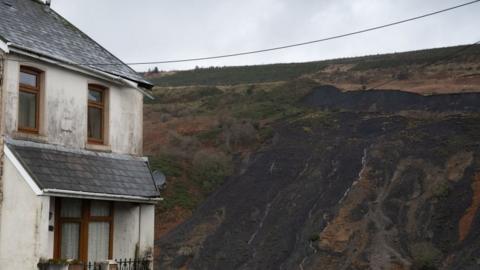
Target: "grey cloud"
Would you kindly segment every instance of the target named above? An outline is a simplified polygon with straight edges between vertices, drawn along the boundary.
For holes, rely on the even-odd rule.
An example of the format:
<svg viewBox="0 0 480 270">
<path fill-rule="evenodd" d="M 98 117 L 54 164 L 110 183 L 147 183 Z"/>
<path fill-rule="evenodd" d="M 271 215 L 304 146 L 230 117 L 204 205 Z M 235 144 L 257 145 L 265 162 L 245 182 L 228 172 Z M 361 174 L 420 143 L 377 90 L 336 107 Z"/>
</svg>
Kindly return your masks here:
<svg viewBox="0 0 480 270">
<path fill-rule="evenodd" d="M 225 0 L 142 0 L 138 1 L 116 0 L 84 0 L 80 1 L 62 0 L 52 0 L 52 7 L 61 14 L 126 62 L 165 60 L 206 56 L 253 50 L 311 40 L 383 24 L 459 4 L 464 1 L 445 0 L 405 1 L 383 0 L 246 0 L 241 1 Z M 477 33 L 480 22 L 480 3 L 475 5 L 407 24 L 339 40 L 281 51 L 240 57 L 200 62 L 158 65 L 161 70 L 178 69 L 188 69 L 197 66 L 248 65 L 270 63 L 311 61 L 332 58 L 400 51 L 470 43 L 480 39 Z M 134 66 L 138 70 L 146 70 L 150 66 Z"/>
</svg>

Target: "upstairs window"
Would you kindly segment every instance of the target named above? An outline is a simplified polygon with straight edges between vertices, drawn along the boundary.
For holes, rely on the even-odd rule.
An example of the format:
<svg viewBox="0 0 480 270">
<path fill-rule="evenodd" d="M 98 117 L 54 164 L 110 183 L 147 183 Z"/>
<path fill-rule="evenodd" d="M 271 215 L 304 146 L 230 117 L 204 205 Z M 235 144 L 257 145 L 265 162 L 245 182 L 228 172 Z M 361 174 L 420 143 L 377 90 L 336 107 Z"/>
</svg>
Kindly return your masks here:
<svg viewBox="0 0 480 270">
<path fill-rule="evenodd" d="M 39 129 L 39 107 L 40 101 L 41 71 L 33 68 L 27 67 L 21 67 L 20 71 L 19 86 L 19 100 L 18 123 L 18 130 L 21 131 L 33 133 L 38 133 Z"/>
<path fill-rule="evenodd" d="M 88 142 L 90 143 L 103 144 L 104 142 L 105 109 L 106 95 L 106 88 L 96 85 L 89 85 L 88 90 L 88 124 L 87 122 L 88 130 Z"/>
</svg>

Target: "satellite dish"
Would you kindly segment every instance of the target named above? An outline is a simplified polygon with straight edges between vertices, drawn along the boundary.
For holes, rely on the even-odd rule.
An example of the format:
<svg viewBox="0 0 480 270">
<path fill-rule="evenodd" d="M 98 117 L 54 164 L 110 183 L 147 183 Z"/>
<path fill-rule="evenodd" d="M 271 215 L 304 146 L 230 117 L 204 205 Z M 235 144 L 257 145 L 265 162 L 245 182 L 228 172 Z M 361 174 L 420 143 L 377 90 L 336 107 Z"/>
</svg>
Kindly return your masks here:
<svg viewBox="0 0 480 270">
<path fill-rule="evenodd" d="M 154 181 L 155 184 L 157 189 L 159 190 L 163 190 L 166 186 L 166 177 L 161 171 L 157 170 L 155 170 L 152 174 Z"/>
</svg>

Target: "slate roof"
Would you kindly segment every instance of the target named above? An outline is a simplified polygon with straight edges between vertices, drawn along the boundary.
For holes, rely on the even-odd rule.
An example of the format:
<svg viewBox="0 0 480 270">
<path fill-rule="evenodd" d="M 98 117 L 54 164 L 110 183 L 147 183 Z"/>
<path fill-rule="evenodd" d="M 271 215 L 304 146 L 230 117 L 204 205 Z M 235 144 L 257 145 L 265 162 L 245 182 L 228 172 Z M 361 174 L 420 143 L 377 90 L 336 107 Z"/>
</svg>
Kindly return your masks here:
<svg viewBox="0 0 480 270">
<path fill-rule="evenodd" d="M 129 156 L 118 156 L 83 150 L 71 151 L 48 145 L 27 142 L 19 143 L 6 142 L 8 147 L 40 188 L 41 189 L 56 189 L 96 193 L 104 193 L 108 194 L 146 197 L 150 198 L 155 197 L 159 197 L 159 192 L 156 188 L 146 160 Z"/>
<path fill-rule="evenodd" d="M 47 56 L 61 61 L 65 60 L 74 64 L 78 64 L 107 63 L 116 65 L 84 65 L 87 67 L 122 77 L 139 83 L 145 87 L 152 87 L 150 83 L 132 69 L 61 16 L 41 2 L 34 0 L 0 0 L 0 39 L 11 42 L 13 47 L 20 49 L 26 49 L 32 52 Z"/>
</svg>

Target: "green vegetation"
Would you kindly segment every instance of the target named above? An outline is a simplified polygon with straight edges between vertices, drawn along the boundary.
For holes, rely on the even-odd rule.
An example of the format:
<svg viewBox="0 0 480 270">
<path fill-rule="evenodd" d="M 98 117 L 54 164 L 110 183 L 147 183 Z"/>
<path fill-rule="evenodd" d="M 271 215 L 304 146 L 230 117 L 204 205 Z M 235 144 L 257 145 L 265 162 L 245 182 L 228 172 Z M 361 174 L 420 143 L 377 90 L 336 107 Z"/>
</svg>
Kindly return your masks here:
<svg viewBox="0 0 480 270">
<path fill-rule="evenodd" d="M 205 143 L 212 142 L 216 142 L 218 137 L 219 137 L 222 135 L 223 131 L 223 129 L 219 127 L 217 127 L 210 130 L 203 131 L 198 134 L 197 137 L 200 141 L 201 142 Z"/>
<path fill-rule="evenodd" d="M 164 173 L 167 177 L 177 177 L 181 176 L 182 172 L 182 167 L 177 157 L 173 156 L 170 156 L 162 155 L 161 156 L 151 157 L 149 159 L 150 165 L 153 170 L 158 169 Z"/>
<path fill-rule="evenodd" d="M 161 194 L 164 199 L 159 206 L 160 213 L 171 210 L 177 207 L 188 210 L 193 210 L 203 198 L 223 183 L 224 179 L 231 174 L 233 166 L 230 157 L 222 153 L 200 150 L 194 155 L 192 161 L 187 158 L 171 155 L 150 158 L 152 169 L 159 169 L 166 174 L 168 180 L 166 191 Z M 200 195 L 197 190 L 201 191 Z"/>
<path fill-rule="evenodd" d="M 228 156 L 222 153 L 217 153 L 203 150 L 196 153 L 193 159 L 192 163 L 191 178 L 200 185 L 201 188 L 204 193 L 207 194 L 215 190 L 219 186 L 223 183 L 224 179 L 232 173 L 233 168 L 231 160 Z"/>
<path fill-rule="evenodd" d="M 161 205 L 164 210 L 171 209 L 175 207 L 180 207 L 184 209 L 193 210 L 197 206 L 198 200 L 198 196 L 193 196 L 189 189 L 188 185 L 186 183 L 178 182 L 173 182 L 170 190 L 172 191 L 164 196 L 164 200 Z"/>
<path fill-rule="evenodd" d="M 318 234 L 312 234 L 309 239 L 311 242 L 315 242 L 320 240 L 320 235 Z"/>
<path fill-rule="evenodd" d="M 182 71 L 169 75 L 151 79 L 152 82 L 159 86 L 200 85 L 230 85 L 248 83 L 256 83 L 280 81 L 296 79 L 305 74 L 317 72 L 323 69 L 326 65 L 321 62 L 311 62 L 309 63 L 302 63 L 280 64 L 249 66 L 227 67 L 196 68 L 195 70 Z"/>
<path fill-rule="evenodd" d="M 159 144 L 157 150 L 145 151 L 151 155 L 150 164 L 152 168 L 161 170 L 167 177 L 167 187 L 163 194 L 164 200 L 159 207 L 161 214 L 179 208 L 191 211 L 207 196 L 218 188 L 233 171 L 233 156 L 244 155 L 260 147 L 274 136 L 273 122 L 283 119 L 295 118 L 304 114 L 309 109 L 299 106 L 299 100 L 308 93 L 317 84 L 307 79 L 301 79 L 286 83 L 278 83 L 267 86 L 249 85 L 230 87 L 213 87 L 209 86 L 193 87 L 158 87 L 154 89 L 155 99 L 145 106 L 151 109 L 159 122 L 165 123 L 168 127 L 164 135 L 167 143 Z M 197 121 L 202 118 L 203 127 L 197 129 Z"/>
<path fill-rule="evenodd" d="M 190 183 L 183 181 L 178 181 L 184 176 L 185 166 L 183 160 L 178 156 L 172 154 L 168 155 L 163 154 L 155 157 L 150 157 L 150 165 L 153 170 L 160 170 L 165 174 L 168 180 L 167 187 L 167 192 L 161 193 L 164 200 L 159 206 L 161 212 L 169 210 L 178 207 L 189 210 L 193 210 L 196 206 L 199 200 L 198 196 L 193 196 L 191 189 Z"/>
<path fill-rule="evenodd" d="M 474 55 L 480 55 L 480 46 L 476 46 L 470 49 L 469 50 L 469 54 L 457 56 L 456 52 L 467 46 L 458 46 L 435 49 L 421 50 L 404 53 L 400 53 L 381 55 L 366 57 L 364 61 L 360 61 L 354 68 L 354 70 L 365 70 L 387 68 L 392 68 L 415 65 L 420 65 L 445 60 L 449 60 L 450 56 L 455 55 L 456 59 L 461 62 L 467 61 L 469 57 L 474 57 Z"/>
<path fill-rule="evenodd" d="M 423 242 L 421 243 L 417 243 L 412 245 L 411 250 L 411 254 L 414 260 L 413 261 L 412 269 L 419 270 L 433 270 L 438 269 L 437 266 L 442 257 L 442 252 L 435 248 L 433 244 L 428 242 Z"/>
<path fill-rule="evenodd" d="M 159 86 L 182 86 L 205 85 L 231 85 L 286 81 L 297 79 L 308 74 L 312 74 L 323 71 L 329 65 L 340 65 L 342 64 L 353 65 L 352 70 L 363 71 L 374 69 L 395 68 L 411 65 L 422 65 L 428 63 L 444 60 L 446 56 L 451 55 L 466 46 L 455 46 L 450 47 L 380 55 L 375 55 L 360 57 L 336 59 L 303 63 L 274 64 L 251 66 L 221 67 L 197 68 L 193 70 L 181 71 L 170 74 L 159 76 L 151 76 L 149 79 L 155 84 Z M 467 61 L 471 58 L 480 57 L 480 45 L 470 48 L 468 54 L 457 56 L 458 61 Z M 405 79 L 408 74 L 406 71 L 401 71 L 396 76 L 400 79 Z"/>
<path fill-rule="evenodd" d="M 434 196 L 439 199 L 446 199 L 450 193 L 451 189 L 449 184 L 447 180 L 444 180 L 443 182 L 438 185 L 435 186 L 433 192 L 433 196 Z"/>
<path fill-rule="evenodd" d="M 212 97 L 223 94 L 223 91 L 222 91 L 216 87 L 199 87 L 192 91 L 187 91 L 181 95 L 171 95 L 169 91 L 164 92 L 155 94 L 155 99 L 153 100 L 149 98 L 145 98 L 144 101 L 147 104 L 158 104 L 156 103 L 165 104 L 169 104 L 177 102 L 181 102 L 183 103 L 188 102 L 192 102 L 197 101 L 203 98 Z"/>
</svg>

